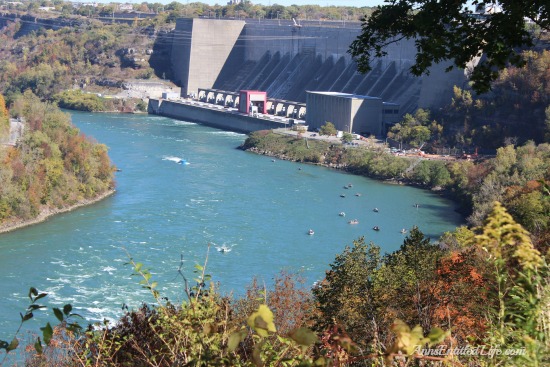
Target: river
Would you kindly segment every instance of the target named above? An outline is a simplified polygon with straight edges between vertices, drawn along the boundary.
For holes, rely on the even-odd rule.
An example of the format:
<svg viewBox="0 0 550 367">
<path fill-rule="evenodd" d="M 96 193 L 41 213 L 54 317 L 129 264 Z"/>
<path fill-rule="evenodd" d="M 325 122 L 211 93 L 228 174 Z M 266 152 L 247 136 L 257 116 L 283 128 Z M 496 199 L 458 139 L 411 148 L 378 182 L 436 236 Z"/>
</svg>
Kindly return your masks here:
<svg viewBox="0 0 550 367">
<path fill-rule="evenodd" d="M 122 314 L 121 305 L 135 307 L 153 300 L 147 291 L 142 289 L 128 264 L 128 254 L 151 271 L 161 293 L 174 302 L 183 300 L 183 281 L 177 274 L 182 260 L 185 275 L 192 279 L 194 264 L 203 262 L 210 244 L 207 272 L 220 283 L 222 292 L 242 294 L 254 275 L 270 285 L 273 277 L 283 268 L 302 271 L 309 285 L 320 279 L 336 255 L 361 235 L 390 252 L 400 247 L 405 236 L 399 231 L 417 224 L 424 233 L 434 238 L 462 223 L 463 219 L 454 211 L 452 203 L 432 193 L 415 188 L 383 183 L 317 166 L 275 160 L 236 149 L 245 139 L 245 135 L 157 116 L 82 113 L 72 112 L 73 123 L 87 135 L 108 146 L 111 159 L 118 168 L 116 194 L 96 204 L 53 217 L 46 222 L 0 236 L 0 276 L 3 295 L 0 299 L 0 339 L 9 339 L 17 328 L 19 317 L 28 304 L 27 292 L 31 285 L 48 294 L 43 303 L 56 307 L 70 302 L 76 311 L 90 321 L 116 318 Z M 43 325 L 47 312 L 42 311 L 43 316 L 29 322 L 27 328 L 36 330 Z M 360 222 L 355 225 L 347 224 L 352 218 Z M 229 250 L 224 253 L 216 250 L 223 246 Z M 379 232 L 371 230 L 374 225 L 381 227 Z M 314 235 L 308 235 L 308 229 L 314 229 Z M 176 163 L 183 158 L 188 164 Z"/>
</svg>

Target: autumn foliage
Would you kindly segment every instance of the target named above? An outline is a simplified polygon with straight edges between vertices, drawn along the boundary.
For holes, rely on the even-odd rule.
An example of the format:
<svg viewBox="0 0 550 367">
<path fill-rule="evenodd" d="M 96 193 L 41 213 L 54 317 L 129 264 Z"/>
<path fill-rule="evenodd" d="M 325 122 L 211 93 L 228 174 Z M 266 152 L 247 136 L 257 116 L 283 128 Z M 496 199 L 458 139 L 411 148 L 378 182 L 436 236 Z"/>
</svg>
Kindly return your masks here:
<svg viewBox="0 0 550 367">
<path fill-rule="evenodd" d="M 93 199 L 114 187 L 113 172 L 106 146 L 92 142 L 81 134 L 70 122 L 68 115 L 62 112 L 55 106 L 42 102 L 31 93 L 27 92 L 15 101 L 11 112 L 25 123 L 24 133 L 15 147 L 0 147 L 0 225 L 33 218 L 43 211 L 70 206 L 85 200 Z"/>
</svg>

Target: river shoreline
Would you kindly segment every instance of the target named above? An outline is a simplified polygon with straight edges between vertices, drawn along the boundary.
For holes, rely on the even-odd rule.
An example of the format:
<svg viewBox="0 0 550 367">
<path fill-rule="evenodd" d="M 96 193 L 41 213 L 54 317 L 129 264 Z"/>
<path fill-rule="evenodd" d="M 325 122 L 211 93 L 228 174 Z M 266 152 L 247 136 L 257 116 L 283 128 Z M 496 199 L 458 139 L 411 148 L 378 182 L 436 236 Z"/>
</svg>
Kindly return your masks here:
<svg viewBox="0 0 550 367">
<path fill-rule="evenodd" d="M 450 190 L 439 187 L 430 187 L 429 185 L 425 185 L 403 178 L 387 178 L 365 175 L 359 173 L 350 166 L 346 164 L 332 164 L 308 162 L 302 162 L 282 154 L 258 149 L 257 147 L 245 148 L 242 145 L 237 148 L 254 154 L 262 155 L 282 160 L 315 165 L 337 170 L 350 174 L 364 177 L 388 184 L 407 186 L 413 187 L 428 191 L 452 201 L 456 206 L 454 210 L 465 218 L 469 215 L 468 211 L 462 207 L 460 201 L 454 196 Z"/>
<path fill-rule="evenodd" d="M 115 194 L 116 190 L 115 189 L 111 189 L 92 199 L 86 199 L 79 202 L 73 205 L 61 208 L 48 208 L 42 209 L 40 213 L 37 217 L 27 220 L 18 220 L 7 223 L 0 225 L 0 234 L 10 232 L 33 225 L 41 223 L 45 221 L 51 217 L 56 215 L 72 211 L 76 209 L 96 203 L 102 200 Z"/>
</svg>

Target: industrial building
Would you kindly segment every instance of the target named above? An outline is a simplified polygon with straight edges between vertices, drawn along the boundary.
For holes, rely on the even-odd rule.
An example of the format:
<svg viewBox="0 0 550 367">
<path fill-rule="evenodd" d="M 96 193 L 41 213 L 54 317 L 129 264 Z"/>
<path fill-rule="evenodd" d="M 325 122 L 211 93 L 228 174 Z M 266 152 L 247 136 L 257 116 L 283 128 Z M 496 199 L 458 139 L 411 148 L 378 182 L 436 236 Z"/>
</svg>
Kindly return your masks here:
<svg viewBox="0 0 550 367">
<path fill-rule="evenodd" d="M 376 97 L 356 95 L 347 93 L 318 91 L 307 91 L 307 100 L 306 104 L 307 108 L 306 123 L 311 131 L 319 128 L 327 122 L 333 123 L 337 130 L 369 136 L 370 135 L 380 136 L 386 132 L 386 125 L 391 125 L 399 121 L 400 117 L 398 104 L 385 102 L 380 98 Z"/>
</svg>

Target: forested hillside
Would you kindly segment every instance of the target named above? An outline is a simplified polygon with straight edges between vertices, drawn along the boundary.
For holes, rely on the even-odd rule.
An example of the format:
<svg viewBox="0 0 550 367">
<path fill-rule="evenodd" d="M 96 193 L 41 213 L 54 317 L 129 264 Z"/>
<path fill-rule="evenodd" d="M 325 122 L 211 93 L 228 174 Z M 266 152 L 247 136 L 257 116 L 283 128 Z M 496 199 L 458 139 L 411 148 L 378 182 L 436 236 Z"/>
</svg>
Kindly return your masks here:
<svg viewBox="0 0 550 367">
<path fill-rule="evenodd" d="M 435 118 L 443 127 L 443 140 L 438 145 L 479 147 L 483 149 L 495 149 L 507 144 L 521 144 L 530 139 L 537 143 L 550 142 L 550 49 L 536 51 L 527 51 L 523 54 L 527 61 L 523 68 L 513 67 L 504 68 L 497 79 L 492 85 L 492 91 L 485 94 L 477 95 L 470 90 L 455 87 L 454 96 L 446 108 L 435 113 Z"/>
<path fill-rule="evenodd" d="M 55 100 L 64 107 L 91 111 L 126 111 L 143 110 L 143 106 L 135 106 L 139 101 L 128 102 L 114 98 L 101 98 L 97 95 L 121 92 L 124 81 L 130 79 L 149 79 L 155 75 L 148 62 L 153 44 L 153 39 L 149 38 L 152 28 L 136 27 L 121 24 L 105 25 L 99 21 L 91 20 L 80 27 L 66 27 L 56 31 L 44 29 L 16 38 L 19 24 L 11 23 L 0 31 L 0 88 L 9 104 L 25 91 L 30 90 L 43 100 Z M 124 107 L 133 106 L 130 110 Z"/>
<path fill-rule="evenodd" d="M 23 121 L 24 132 L 16 146 L 0 145 L 0 227 L 35 218 L 42 212 L 53 211 L 77 204 L 85 200 L 92 200 L 114 188 L 114 169 L 107 154 L 107 147 L 91 141 L 80 133 L 71 123 L 69 116 L 50 103 L 42 103 L 38 97 L 28 91 L 14 99 L 10 112 L 12 116 Z M 5 119 L 1 114 L 7 110 L 3 103 L 0 107 L 0 120 L 3 128 Z"/>
</svg>

